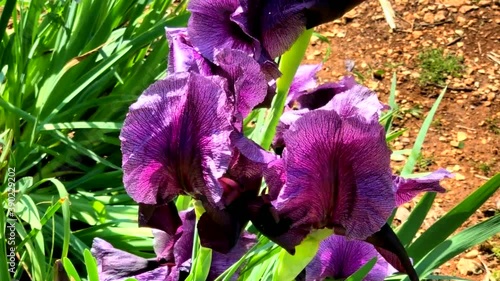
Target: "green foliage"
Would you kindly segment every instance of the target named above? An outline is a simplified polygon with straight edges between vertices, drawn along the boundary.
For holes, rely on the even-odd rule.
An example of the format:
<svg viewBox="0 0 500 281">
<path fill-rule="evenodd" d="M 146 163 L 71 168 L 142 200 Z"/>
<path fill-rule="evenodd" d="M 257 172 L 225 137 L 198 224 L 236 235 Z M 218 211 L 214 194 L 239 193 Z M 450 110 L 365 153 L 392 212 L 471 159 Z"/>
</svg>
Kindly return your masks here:
<svg viewBox="0 0 500 281">
<path fill-rule="evenodd" d="M 433 84 L 441 86 L 445 84 L 448 76 L 455 77 L 460 77 L 464 69 L 463 63 L 463 59 L 464 58 L 449 54 L 445 55 L 443 49 L 427 49 L 420 52 L 417 59 L 420 64 L 421 71 L 420 76 L 420 85 L 428 85 Z"/>
<path fill-rule="evenodd" d="M 144 257 L 154 257 L 150 230 L 137 228 L 137 206 L 124 191 L 122 182 L 121 157 L 118 136 L 127 108 L 147 86 L 165 75 L 168 48 L 164 36 L 164 27 L 184 26 L 189 16 L 185 9 L 186 1 L 158 0 L 111 0 L 51 1 L 39 0 L 25 1 L 5 0 L 0 21 L 0 174 L 2 180 L 2 206 L 9 209 L 9 169 L 15 170 L 15 220 L 18 263 L 13 278 L 39 280 L 98 280 L 96 262 L 88 250 L 94 237 L 112 241 L 114 246 Z M 435 194 L 425 194 L 405 223 L 396 231 L 424 279 L 435 268 L 463 250 L 488 238 L 498 229 L 498 215 L 450 238 L 451 234 L 485 202 L 500 186 L 500 175 L 496 175 L 415 240 L 415 236 L 434 200 Z M 315 248 L 304 244 L 305 250 L 302 256 L 289 256 L 266 237 L 258 236 L 258 243 L 237 262 L 223 273 L 217 280 L 231 280 L 237 271 L 242 280 L 274 280 L 297 275 L 314 253 Z M 278 81 L 278 91 L 269 114 L 259 109 L 245 120 L 245 132 L 266 147 L 270 145 L 292 79 L 308 44 L 311 30 L 279 62 L 284 75 Z M 443 91 L 427 116 L 402 173 L 411 177 L 415 166 L 421 166 L 421 148 L 429 127 L 445 91 Z M 199 241 L 195 238 L 192 273 L 189 280 L 205 280 L 211 263 L 211 250 L 199 247 Z M 401 135 L 403 130 L 392 130 L 392 121 L 400 110 L 395 101 L 396 76 L 394 74 L 389 101 L 391 108 L 380 120 L 385 128 L 388 142 Z M 6 243 L 0 243 L 0 280 L 10 281 Z M 0 212 L 0 239 L 6 241 L 9 213 Z M 347 280 L 360 280 L 375 264 L 373 259 Z M 182 196 L 175 202 L 181 211 L 192 205 L 191 198 Z M 444 57 L 441 51 L 421 60 L 443 57 L 445 62 L 437 65 L 454 65 L 449 57 Z M 433 64 L 428 63 L 433 72 L 445 73 Z M 375 70 L 374 75 L 382 77 L 385 73 Z"/>
<path fill-rule="evenodd" d="M 490 119 L 486 119 L 486 125 L 489 131 L 495 134 L 500 135 L 500 118 L 492 118 Z"/>
<path fill-rule="evenodd" d="M 16 249 L 19 259 L 13 279 L 52 280 L 62 266 L 67 266 L 70 257 L 76 272 L 82 272 L 91 260 L 86 250 L 96 236 L 116 240 L 115 246 L 132 248 L 134 253 L 147 256 L 151 250 L 151 234 L 149 230 L 137 228 L 137 206 L 125 193 L 122 185 L 120 164 L 121 158 L 118 136 L 127 108 L 148 85 L 165 75 L 168 47 L 164 37 L 165 27 L 185 26 L 190 15 L 185 11 L 186 0 L 176 4 L 171 0 L 52 1 L 40 0 L 25 1 L 5 0 L 3 6 L 0 24 L 0 174 L 2 181 L 2 206 L 8 208 L 8 169 L 15 170 L 15 191 Z M 5 247 L 0 247 L 0 280 L 9 280 Z M 2 211 L 0 237 L 5 237 L 6 216 Z M 95 271 L 88 270 L 91 280 L 95 280 Z"/>
</svg>

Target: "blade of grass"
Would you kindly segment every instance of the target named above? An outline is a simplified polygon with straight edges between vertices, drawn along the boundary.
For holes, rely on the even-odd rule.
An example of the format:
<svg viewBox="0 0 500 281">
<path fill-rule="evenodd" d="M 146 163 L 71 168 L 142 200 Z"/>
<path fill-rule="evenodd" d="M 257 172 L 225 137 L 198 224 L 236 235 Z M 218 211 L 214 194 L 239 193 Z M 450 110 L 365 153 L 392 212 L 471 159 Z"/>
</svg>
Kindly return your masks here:
<svg viewBox="0 0 500 281">
<path fill-rule="evenodd" d="M 92 122 L 81 121 L 77 122 L 54 123 L 44 124 L 39 130 L 48 130 L 75 129 L 90 129 L 113 130 L 120 130 L 123 123 L 119 122 Z"/>
<path fill-rule="evenodd" d="M 414 167 L 420 155 L 423 143 L 427 134 L 428 130 L 432 123 L 432 121 L 441 101 L 443 97 L 446 92 L 447 88 L 444 88 L 436 100 L 424 121 L 419 132 L 415 142 L 411 151 L 411 153 L 406 163 L 401 172 L 401 176 L 405 176 L 412 173 Z"/>
<path fill-rule="evenodd" d="M 90 281 L 99 281 L 99 277 L 98 272 L 97 263 L 95 259 L 92 255 L 90 251 L 86 248 L 83 254 L 84 254 L 85 265 L 86 267 L 88 279 Z"/>
<path fill-rule="evenodd" d="M 410 214 L 407 220 L 396 232 L 397 235 L 403 246 L 407 247 L 412 241 L 418 231 L 429 211 L 432 207 L 432 205 L 437 194 L 433 192 L 429 192 L 424 195 Z"/>
<path fill-rule="evenodd" d="M 464 230 L 451 238 L 446 240 L 441 243 L 424 257 L 421 261 L 416 264 L 415 268 L 422 278 L 431 273 L 432 271 L 457 255 L 464 252 L 475 245 L 479 244 L 487 239 L 500 232 L 500 215 L 496 215 L 496 216 Z"/>
<path fill-rule="evenodd" d="M 461 202 L 437 221 L 414 242 L 407 249 L 408 253 L 413 259 L 415 263 L 417 263 L 436 246 L 443 241 L 457 229 L 489 198 L 500 188 L 500 173 L 496 175 Z"/>
</svg>

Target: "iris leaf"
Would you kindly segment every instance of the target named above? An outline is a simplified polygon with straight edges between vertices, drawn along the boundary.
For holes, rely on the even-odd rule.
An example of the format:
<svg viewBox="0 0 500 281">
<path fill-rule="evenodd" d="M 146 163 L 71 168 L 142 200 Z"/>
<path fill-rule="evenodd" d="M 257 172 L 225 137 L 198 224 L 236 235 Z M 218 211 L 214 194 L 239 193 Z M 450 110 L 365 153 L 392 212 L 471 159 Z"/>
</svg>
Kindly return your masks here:
<svg viewBox="0 0 500 281">
<path fill-rule="evenodd" d="M 347 281 L 359 281 L 363 280 L 366 275 L 370 272 L 376 263 L 378 258 L 374 257 L 354 273 L 344 280 Z"/>
<path fill-rule="evenodd" d="M 441 243 L 458 228 L 489 198 L 499 189 L 500 185 L 500 172 L 471 194 L 464 200 L 447 213 L 437 221 L 408 247 L 407 252 L 413 259 L 416 264 L 428 253 L 440 243 Z"/>
</svg>

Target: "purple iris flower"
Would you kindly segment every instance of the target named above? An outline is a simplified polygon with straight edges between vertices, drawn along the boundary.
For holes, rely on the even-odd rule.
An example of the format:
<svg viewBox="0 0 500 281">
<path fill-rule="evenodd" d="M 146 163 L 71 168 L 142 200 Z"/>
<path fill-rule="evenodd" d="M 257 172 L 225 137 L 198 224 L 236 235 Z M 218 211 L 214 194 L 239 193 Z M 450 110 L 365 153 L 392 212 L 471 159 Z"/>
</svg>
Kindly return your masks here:
<svg viewBox="0 0 500 281">
<path fill-rule="evenodd" d="M 298 110 L 285 112 L 282 121 L 287 126 L 282 126 L 278 138 L 284 147 L 281 158 L 272 162 L 266 172 L 266 178 L 272 203 L 278 218 L 273 224 L 255 224 L 264 234 L 290 252 L 314 229 L 331 228 L 338 234 L 345 235 L 348 239 L 365 240 L 375 245 L 380 253 L 400 272 L 415 273 L 402 246 L 386 222 L 396 205 L 409 200 L 422 191 L 443 192 L 443 188 L 439 186 L 439 180 L 451 175 L 443 169 L 425 177 L 414 179 L 405 179 L 392 175 L 390 167 L 390 151 L 386 145 L 384 128 L 377 122 L 384 107 L 378 100 L 376 94 L 346 78 L 342 83 L 329 85 L 327 93 L 333 94 L 318 107 L 303 107 Z M 313 94 L 319 94 L 314 90 L 298 97 L 314 98 Z"/>
<path fill-rule="evenodd" d="M 168 29 L 167 27 L 166 32 L 170 49 L 168 67 L 168 74 L 184 72 L 191 72 L 207 76 L 220 76 L 225 79 L 225 90 L 229 98 L 234 102 L 237 113 L 241 114 L 241 119 L 245 117 L 255 106 L 263 102 L 268 94 L 269 86 L 267 81 L 274 78 L 269 77 L 262 66 L 245 52 L 222 47 L 214 50 L 213 61 L 206 60 L 192 45 L 188 36 L 186 28 L 180 28 Z"/>
<path fill-rule="evenodd" d="M 317 281 L 329 278 L 337 280 L 347 278 L 358 270 L 376 256 L 377 261 L 371 271 L 367 274 L 363 280 L 368 281 L 383 281 L 387 276 L 391 275 L 397 271 L 377 252 L 374 246 L 364 241 L 348 240 L 345 237 L 337 235 L 332 235 L 321 242 L 317 253 L 305 270 L 305 281 Z"/>
<path fill-rule="evenodd" d="M 219 76 L 204 76 L 194 73 L 175 73 L 149 87 L 130 108 L 120 136 L 122 143 L 124 182 L 126 191 L 139 205 L 139 225 L 156 228 L 172 235 L 180 223 L 173 200 L 176 196 L 185 194 L 201 201 L 207 212 L 202 216 L 198 225 L 202 245 L 226 254 L 235 245 L 242 230 L 250 218 L 247 208 L 257 196 L 261 183 L 263 170 L 275 157 L 244 137 L 239 131 L 235 121 L 235 115 L 239 115 L 259 101 L 251 98 L 245 99 L 244 95 L 228 95 L 229 83 L 241 93 L 252 90 L 255 85 L 250 85 L 245 78 L 237 78 L 243 74 L 235 61 L 247 59 L 228 54 L 220 64 L 222 70 L 227 71 L 227 77 L 237 77 L 229 81 Z M 223 236 L 219 232 L 220 228 L 226 229 Z"/>
<path fill-rule="evenodd" d="M 179 213 L 182 223 L 173 235 L 171 235 L 160 230 L 153 229 L 154 241 L 154 249 L 157 257 L 152 259 L 146 259 L 115 248 L 109 243 L 99 238 L 95 238 L 92 247 L 92 253 L 97 260 L 100 280 L 105 281 L 118 281 L 133 277 L 140 281 L 176 281 L 186 277 L 189 273 L 191 266 L 191 257 L 196 217 L 194 211 L 192 210 Z M 234 248 L 226 254 L 213 252 L 210 272 L 207 280 L 213 280 L 243 256 L 255 243 L 255 236 L 245 233 L 238 241 Z"/>
<path fill-rule="evenodd" d="M 215 1 L 193 0 L 187 5 L 192 15 L 188 24 L 189 33 L 193 43 L 205 57 L 212 61 L 215 49 L 222 47 L 242 50 L 252 55 L 260 62 L 270 61 L 287 51 L 303 31 L 338 18 L 364 0 L 339 1 L 323 0 L 309 0 L 305 1 L 289 0 L 225 0 Z"/>
</svg>

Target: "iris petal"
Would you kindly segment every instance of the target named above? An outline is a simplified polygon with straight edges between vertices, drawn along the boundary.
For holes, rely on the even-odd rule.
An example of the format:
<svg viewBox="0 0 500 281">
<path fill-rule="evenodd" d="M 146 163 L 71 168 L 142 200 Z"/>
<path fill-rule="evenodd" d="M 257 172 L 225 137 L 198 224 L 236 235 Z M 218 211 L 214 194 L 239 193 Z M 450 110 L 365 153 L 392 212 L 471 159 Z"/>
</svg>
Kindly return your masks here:
<svg viewBox="0 0 500 281">
<path fill-rule="evenodd" d="M 148 260 L 115 248 L 109 243 L 99 238 L 95 238 L 92 247 L 91 251 L 93 255 L 97 260 L 100 280 L 107 281 L 114 281 L 123 280 L 129 277 L 133 277 L 141 281 L 165 281 L 171 270 L 166 266 L 161 266 L 156 260 Z"/>
<path fill-rule="evenodd" d="M 166 28 L 166 34 L 169 44 L 169 57 L 167 70 L 169 74 L 175 73 L 192 71 L 198 73 L 205 75 L 211 75 L 211 65 L 192 45 L 188 37 L 186 28 Z"/>
<path fill-rule="evenodd" d="M 418 194 L 422 192 L 445 192 L 444 188 L 440 186 L 439 181 L 445 178 L 451 178 L 452 174 L 445 169 L 440 169 L 430 174 L 422 177 L 412 178 L 404 178 L 394 175 L 393 176 L 394 187 L 396 190 L 396 203 L 398 206 L 410 201 Z"/>
<path fill-rule="evenodd" d="M 209 78 L 196 74 L 181 73 L 173 75 L 150 86 L 130 108 L 120 136 L 122 143 L 124 182 L 126 190 L 135 201 L 146 204 L 160 204 L 171 201 L 178 194 L 189 194 L 195 197 L 202 196 L 212 203 L 218 203 L 223 192 L 216 181 L 226 170 L 231 157 L 231 153 L 229 136 L 232 130 L 231 121 L 231 111 L 227 109 L 226 94 L 220 86 L 221 82 L 214 78 Z"/>
<path fill-rule="evenodd" d="M 291 251 L 290 245 L 299 242 L 313 229 L 340 225 L 345 227 L 347 238 L 364 239 L 381 228 L 391 213 L 395 205 L 389 162 L 390 151 L 386 146 L 383 128 L 377 123 L 368 123 L 359 118 L 341 118 L 335 111 L 320 111 L 308 112 L 295 122 L 284 135 L 286 146 L 283 159 L 286 173 L 286 183 L 281 190 L 278 199 L 273 203 L 282 218 L 292 220 L 291 231 L 279 237 L 273 237 L 276 242 Z M 289 238 L 294 231 L 298 237 Z M 293 243 L 284 240 L 291 238 Z"/>
<path fill-rule="evenodd" d="M 193 0 L 188 3 L 188 10 L 192 13 L 188 25 L 188 32 L 194 45 L 201 53 L 205 57 L 210 61 L 214 61 L 214 53 L 216 49 L 224 49 L 224 48 L 241 50 L 248 54 L 253 54 L 258 51 L 259 43 L 243 31 L 240 26 L 242 24 L 238 19 L 242 9 L 237 0 L 221 0 L 217 1 Z M 234 19 L 230 16 L 234 15 Z"/>
<path fill-rule="evenodd" d="M 268 86 L 265 75 L 262 71 L 261 66 L 252 58 L 244 52 L 237 50 L 223 49 L 216 52 L 214 63 L 219 67 L 215 73 L 227 79 L 228 83 L 231 88 L 229 91 L 234 93 L 235 105 L 236 110 L 244 117 L 250 113 L 254 107 L 264 101 L 267 94 Z"/>
<path fill-rule="evenodd" d="M 381 281 L 391 273 L 390 266 L 378 253 L 373 245 L 362 241 L 348 240 L 345 237 L 337 235 L 332 235 L 322 241 L 315 257 L 306 268 L 306 280 L 310 281 L 317 280 L 324 280 L 325 278 L 338 279 L 345 279 L 354 273 L 374 257 L 377 257 L 377 262 L 363 280 L 372 281 Z"/>
</svg>

